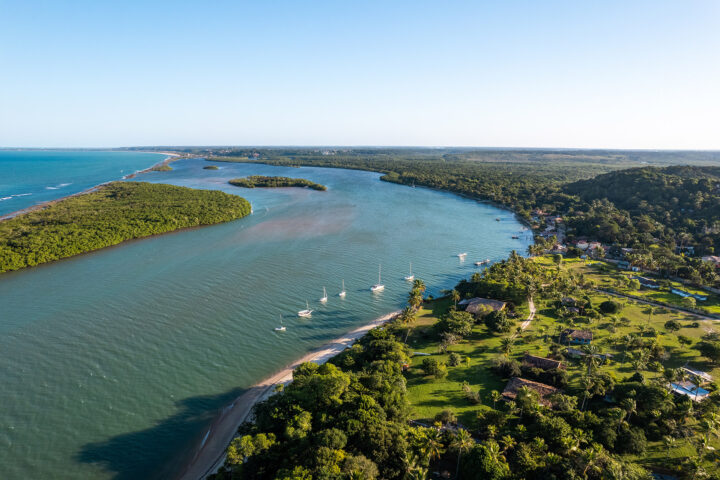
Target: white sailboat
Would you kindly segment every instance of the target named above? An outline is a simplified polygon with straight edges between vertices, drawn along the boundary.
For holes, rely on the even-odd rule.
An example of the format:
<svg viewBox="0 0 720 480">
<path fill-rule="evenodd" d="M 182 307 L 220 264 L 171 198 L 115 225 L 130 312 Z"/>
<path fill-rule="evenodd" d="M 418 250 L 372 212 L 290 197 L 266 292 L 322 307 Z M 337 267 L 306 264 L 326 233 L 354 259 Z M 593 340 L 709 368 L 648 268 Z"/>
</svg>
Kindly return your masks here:
<svg viewBox="0 0 720 480">
<path fill-rule="evenodd" d="M 341 292 L 339 292 L 338 296 L 341 297 L 345 297 L 346 295 L 346 291 L 344 283 L 344 278 L 342 281 L 342 288 Z"/>
<path fill-rule="evenodd" d="M 462 260 L 464 260 L 467 255 L 467 252 L 462 252 L 464 253 L 458 253 L 457 256 L 458 257 Z"/>
<path fill-rule="evenodd" d="M 409 275 L 408 275 L 404 277 L 404 280 L 408 281 L 412 281 L 416 278 L 415 277 L 412 272 L 412 264 L 410 261 L 410 268 Z"/>
<path fill-rule="evenodd" d="M 328 297 L 326 291 L 326 289 L 327 288 L 323 287 L 323 297 L 322 297 L 318 300 L 323 303 L 325 303 L 328 301 Z"/>
<path fill-rule="evenodd" d="M 283 325 L 282 320 L 282 315 L 280 315 L 280 326 L 274 328 L 275 331 L 282 332 L 286 331 L 286 327 Z"/>
<path fill-rule="evenodd" d="M 385 286 L 381 283 L 381 265 L 379 265 L 379 272 L 378 283 L 372 286 L 371 289 L 372 292 L 379 292 L 383 290 L 384 290 Z"/>
<path fill-rule="evenodd" d="M 313 311 L 312 309 L 309 309 L 309 305 L 307 301 L 306 302 L 306 309 L 302 310 L 298 312 L 298 316 L 303 317 L 310 317 Z"/>
</svg>

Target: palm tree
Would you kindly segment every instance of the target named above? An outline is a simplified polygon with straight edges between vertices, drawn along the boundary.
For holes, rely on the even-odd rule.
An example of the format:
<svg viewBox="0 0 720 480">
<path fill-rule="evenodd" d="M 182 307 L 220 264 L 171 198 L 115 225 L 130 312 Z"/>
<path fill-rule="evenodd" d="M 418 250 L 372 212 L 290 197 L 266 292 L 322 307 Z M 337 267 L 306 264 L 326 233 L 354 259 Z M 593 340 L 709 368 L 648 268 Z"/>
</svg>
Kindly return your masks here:
<svg viewBox="0 0 720 480">
<path fill-rule="evenodd" d="M 444 448 L 441 439 L 440 431 L 437 429 L 427 429 L 425 437 L 425 443 L 423 447 L 423 451 L 428 460 L 431 461 L 440 458 L 444 451 Z"/>
<path fill-rule="evenodd" d="M 501 347 L 506 357 L 510 354 L 514 341 L 511 337 L 506 337 L 501 340 Z"/>
<path fill-rule="evenodd" d="M 457 450 L 458 454 L 457 464 L 456 469 L 456 478 L 460 477 L 459 476 L 459 468 L 461 456 L 464 451 L 468 451 L 475 443 L 470 434 L 467 430 L 460 428 L 452 441 L 450 445 L 452 449 Z"/>
<path fill-rule="evenodd" d="M 451 298 L 453 301 L 456 308 L 457 304 L 457 303 L 460 299 L 460 294 L 457 290 L 453 289 L 450 293 Z"/>
<path fill-rule="evenodd" d="M 515 447 L 517 443 L 517 442 L 513 437 L 509 435 L 504 435 L 500 440 L 503 446 L 503 454 L 504 454 L 509 450 Z"/>
<path fill-rule="evenodd" d="M 419 309 L 422 304 L 423 300 L 422 293 L 420 290 L 414 289 L 409 292 L 408 298 L 408 304 L 415 310 Z"/>
<path fill-rule="evenodd" d="M 596 345 L 587 345 L 582 348 L 586 354 L 584 359 L 587 366 L 587 375 L 590 375 L 596 371 L 599 363 L 598 354 L 599 350 Z"/>
<path fill-rule="evenodd" d="M 670 458 L 670 453 L 671 449 L 675 446 L 676 442 L 676 441 L 675 437 L 668 435 L 663 437 L 663 441 L 667 449 L 667 457 Z"/>
<path fill-rule="evenodd" d="M 423 293 L 426 291 L 426 287 L 425 283 L 421 280 L 419 279 L 415 279 L 413 283 L 413 287 L 412 288 L 413 290 L 417 290 Z"/>
<path fill-rule="evenodd" d="M 412 329 L 412 326 L 416 319 L 416 313 L 414 309 L 410 306 L 406 306 L 402 311 L 399 317 L 400 322 L 406 327 L 406 334 L 405 338 L 404 343 L 407 343 L 408 336 Z"/>
<path fill-rule="evenodd" d="M 621 401 L 620 405 L 622 409 L 626 411 L 625 421 L 629 421 L 631 415 L 637 412 L 637 404 L 635 400 L 631 398 L 626 398 Z"/>
<path fill-rule="evenodd" d="M 421 466 L 411 466 L 408 471 L 406 477 L 409 480 L 424 480 L 427 479 L 428 469 Z"/>
<path fill-rule="evenodd" d="M 502 395 L 497 390 L 493 390 L 490 395 L 493 402 L 493 410 L 494 408 L 495 410 L 497 401 L 499 401 L 502 397 Z"/>
<path fill-rule="evenodd" d="M 595 386 L 593 381 L 590 377 L 586 376 L 581 379 L 581 384 L 583 387 L 584 393 L 583 400 L 580 411 L 584 411 L 585 404 L 590 395 L 590 390 Z"/>
</svg>

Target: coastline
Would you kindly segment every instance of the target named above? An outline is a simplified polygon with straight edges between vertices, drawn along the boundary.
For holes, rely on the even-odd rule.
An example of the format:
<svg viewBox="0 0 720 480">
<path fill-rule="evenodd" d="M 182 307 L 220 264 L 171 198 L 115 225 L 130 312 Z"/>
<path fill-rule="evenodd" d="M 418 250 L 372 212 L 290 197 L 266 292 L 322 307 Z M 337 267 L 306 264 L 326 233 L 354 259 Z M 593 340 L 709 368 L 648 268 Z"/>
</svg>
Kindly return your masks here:
<svg viewBox="0 0 720 480">
<path fill-rule="evenodd" d="M 221 467 L 224 461 L 226 448 L 235 437 L 238 427 L 251 417 L 253 406 L 271 396 L 275 391 L 275 386 L 279 384 L 287 384 L 291 382 L 293 370 L 302 363 L 311 362 L 322 364 L 343 351 L 373 328 L 383 325 L 396 317 L 401 311 L 395 311 L 377 318 L 365 325 L 355 329 L 300 358 L 273 375 L 254 385 L 223 409 L 210 426 L 200 443 L 196 448 L 194 454 L 177 478 L 183 480 L 196 480 L 203 479 L 215 472 Z"/>
<path fill-rule="evenodd" d="M 78 192 L 61 197 L 36 204 L 26 208 L 5 214 L 0 217 L 0 222 L 8 220 L 20 215 L 43 209 L 60 201 L 70 198 L 93 192 L 101 187 L 118 180 L 110 180 L 93 186 Z M 166 165 L 177 159 L 181 155 L 167 152 L 146 152 L 149 153 L 159 153 L 167 156 L 163 160 L 145 169 L 121 177 L 120 180 L 125 180 L 133 178 L 140 174 L 148 172 L 159 166 Z"/>
</svg>

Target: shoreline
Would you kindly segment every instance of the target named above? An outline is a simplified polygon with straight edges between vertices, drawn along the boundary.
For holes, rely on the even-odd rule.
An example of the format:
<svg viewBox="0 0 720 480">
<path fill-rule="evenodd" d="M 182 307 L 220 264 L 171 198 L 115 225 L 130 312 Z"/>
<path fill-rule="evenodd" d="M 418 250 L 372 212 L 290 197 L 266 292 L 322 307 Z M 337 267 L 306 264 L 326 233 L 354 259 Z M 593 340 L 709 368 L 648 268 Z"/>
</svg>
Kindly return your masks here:
<svg viewBox="0 0 720 480">
<path fill-rule="evenodd" d="M 299 365 L 306 362 L 324 363 L 349 347 L 373 328 L 386 324 L 400 314 L 399 310 L 379 317 L 365 325 L 361 326 L 309 353 L 269 377 L 254 385 L 223 409 L 212 423 L 199 444 L 194 450 L 194 454 L 176 478 L 183 480 L 196 480 L 203 479 L 217 471 L 224 464 L 226 448 L 236 436 L 238 427 L 251 417 L 252 409 L 255 404 L 265 400 L 275 392 L 275 386 L 279 384 L 289 384 L 292 380 L 292 372 Z"/>
<path fill-rule="evenodd" d="M 137 171 L 131 174 L 126 175 L 117 180 L 110 180 L 85 189 L 81 191 L 51 200 L 45 201 L 20 210 L 14 211 L 0 216 L 0 222 L 4 221 L 35 211 L 40 210 L 63 200 L 93 192 L 99 188 L 115 181 L 125 180 L 133 178 L 140 174 L 148 172 L 159 166 L 166 165 L 178 159 L 173 159 L 173 157 L 179 157 L 181 155 L 167 152 L 142 152 L 145 153 L 156 153 L 166 155 L 163 160 L 143 170 Z"/>
</svg>

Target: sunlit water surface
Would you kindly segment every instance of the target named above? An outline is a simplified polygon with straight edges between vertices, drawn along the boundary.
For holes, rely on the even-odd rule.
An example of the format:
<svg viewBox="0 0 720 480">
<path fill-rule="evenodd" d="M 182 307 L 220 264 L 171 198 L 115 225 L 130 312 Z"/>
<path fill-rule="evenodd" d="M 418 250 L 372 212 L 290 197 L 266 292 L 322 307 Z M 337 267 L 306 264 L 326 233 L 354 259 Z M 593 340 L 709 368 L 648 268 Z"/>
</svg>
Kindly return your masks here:
<svg viewBox="0 0 720 480">
<path fill-rule="evenodd" d="M 403 279 L 412 261 L 414 273 L 429 285 L 429 294 L 451 287 L 475 271 L 474 260 L 505 258 L 512 249 L 524 252 L 532 238 L 507 211 L 446 193 L 382 182 L 376 173 L 336 169 L 288 168 L 246 164 L 219 164 L 220 171 L 202 170 L 208 163 L 200 159 L 175 162 L 173 171 L 144 174 L 140 180 L 227 191 L 252 201 L 255 214 L 235 222 L 145 239 L 28 270 L 0 275 L 0 479 L 36 478 L 167 478 L 189 449 L 201 439 L 216 413 L 244 389 L 320 345 L 385 313 L 401 307 L 410 287 Z M 226 184 L 228 179 L 253 174 L 304 177 L 328 186 L 326 193 L 303 189 L 243 189 Z M 378 280 L 378 264 L 382 264 L 384 292 L 372 295 L 368 288 Z M 315 312 L 309 320 L 295 316 L 308 300 Z M 318 303 L 324 285 L 331 297 L 325 306 Z M 287 332 L 273 332 L 282 314 Z M 336 297 L 344 278 L 347 298 Z M 468 252 L 464 263 L 455 254 Z"/>
</svg>

